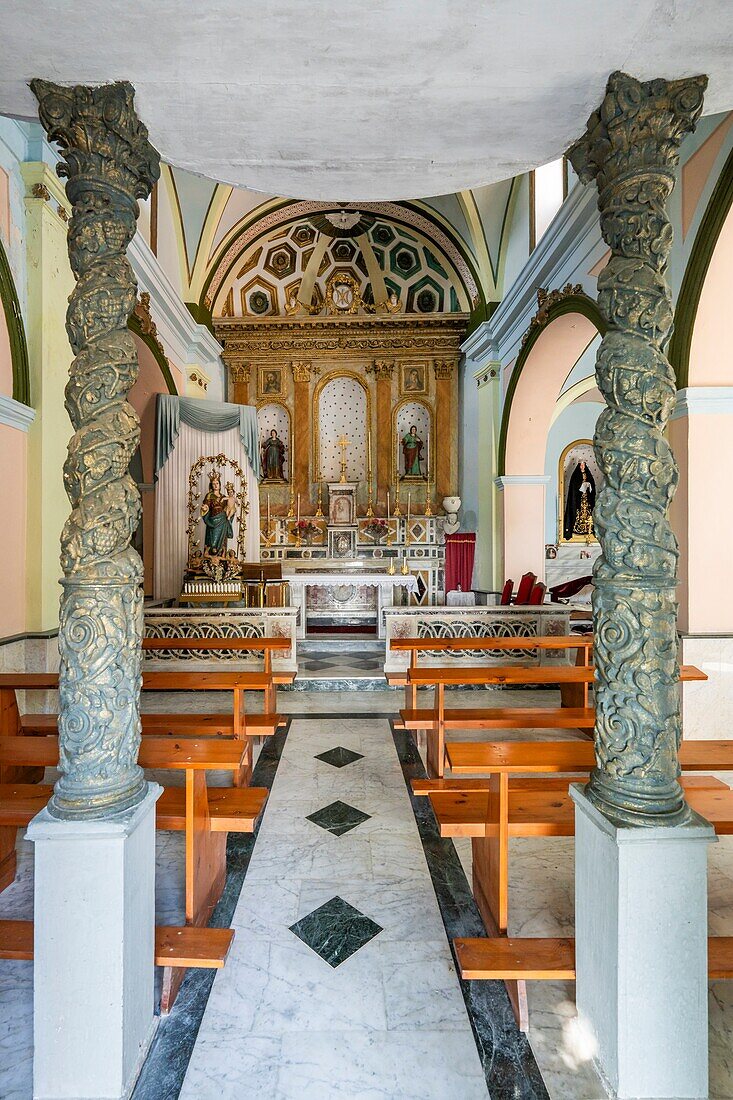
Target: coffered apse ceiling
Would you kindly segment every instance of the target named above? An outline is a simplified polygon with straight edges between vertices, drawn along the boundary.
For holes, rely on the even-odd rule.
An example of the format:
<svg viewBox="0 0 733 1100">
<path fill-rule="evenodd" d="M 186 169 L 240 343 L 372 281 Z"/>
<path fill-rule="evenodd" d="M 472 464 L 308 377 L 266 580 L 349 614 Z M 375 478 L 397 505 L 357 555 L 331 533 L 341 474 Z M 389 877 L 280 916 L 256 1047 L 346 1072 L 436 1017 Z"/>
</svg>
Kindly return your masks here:
<svg viewBox="0 0 733 1100">
<path fill-rule="evenodd" d="M 514 185 L 511 180 L 462 193 L 400 203 L 374 202 L 338 205 L 315 201 L 293 201 L 220 184 L 164 164 L 157 197 L 157 240 L 155 246 L 163 263 L 177 265 L 182 296 L 215 315 L 269 316 L 290 313 L 298 296 L 314 314 L 322 310 L 332 276 L 346 273 L 354 281 L 368 310 L 387 300 L 404 312 L 471 312 L 496 297 L 503 247 L 507 237 Z M 352 225 L 340 230 L 340 219 Z"/>
<path fill-rule="evenodd" d="M 713 114 L 733 108 L 733 18 L 731 0 L 558 0 L 378 0 L 366 5 L 338 0 L 272 0 L 267 4 L 227 0 L 195 5 L 176 0 L 138 0 L 123 5 L 104 0 L 16 0 L 4 6 L 0 79 L 0 113 L 35 118 L 35 103 L 27 85 L 32 77 L 91 84 L 124 78 L 136 85 L 138 109 L 164 159 L 199 175 L 265 193 L 344 203 L 459 193 L 512 177 L 557 158 L 583 130 L 590 111 L 599 104 L 609 72 L 621 68 L 642 79 L 706 73 L 710 79 L 705 111 Z"/>
</svg>

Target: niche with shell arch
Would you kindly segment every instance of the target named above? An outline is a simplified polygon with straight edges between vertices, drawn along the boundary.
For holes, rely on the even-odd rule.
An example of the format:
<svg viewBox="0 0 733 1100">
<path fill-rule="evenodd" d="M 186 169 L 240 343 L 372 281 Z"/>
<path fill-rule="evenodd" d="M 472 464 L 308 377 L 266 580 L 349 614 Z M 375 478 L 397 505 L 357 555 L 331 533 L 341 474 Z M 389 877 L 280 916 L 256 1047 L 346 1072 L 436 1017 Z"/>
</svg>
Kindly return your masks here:
<svg viewBox="0 0 733 1100">
<path fill-rule="evenodd" d="M 354 372 L 342 369 L 331 372 L 318 382 L 314 395 L 314 420 L 313 479 L 336 483 L 340 477 L 341 449 L 336 441 L 343 436 L 350 441 L 345 451 L 346 463 L 346 481 L 362 483 L 367 481 L 368 463 L 367 457 L 368 429 L 371 422 L 371 399 L 368 387 L 359 375 Z"/>
<path fill-rule="evenodd" d="M 435 449 L 434 444 L 433 412 L 427 402 L 414 398 L 404 400 L 395 406 L 393 414 L 392 435 L 393 444 L 392 451 L 392 481 L 409 480 L 432 481 Z M 401 441 L 413 425 L 417 430 L 417 435 L 423 442 L 423 448 L 421 452 L 421 477 L 405 478 L 404 457 Z"/>
<path fill-rule="evenodd" d="M 285 451 L 283 468 L 284 482 L 289 482 L 292 466 L 291 435 L 291 419 L 290 412 L 285 405 L 277 401 L 268 400 L 258 403 L 257 409 L 258 441 L 262 463 L 262 481 L 277 482 L 277 479 L 267 478 L 262 451 L 263 445 L 273 429 L 285 447 Z"/>
</svg>

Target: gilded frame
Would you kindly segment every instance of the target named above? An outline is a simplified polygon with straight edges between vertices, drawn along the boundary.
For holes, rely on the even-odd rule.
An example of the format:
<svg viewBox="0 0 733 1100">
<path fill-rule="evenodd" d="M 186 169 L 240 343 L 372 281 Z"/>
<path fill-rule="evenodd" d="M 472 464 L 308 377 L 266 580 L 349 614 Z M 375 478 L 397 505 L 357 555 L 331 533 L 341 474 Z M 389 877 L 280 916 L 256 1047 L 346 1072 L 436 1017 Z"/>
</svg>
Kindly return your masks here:
<svg viewBox="0 0 733 1100">
<path fill-rule="evenodd" d="M 429 365 L 427 361 L 421 362 L 400 362 L 399 367 L 399 391 L 401 397 L 416 397 L 427 396 L 429 387 L 428 368 Z M 413 371 L 422 372 L 422 384 L 420 388 L 413 389 L 407 388 L 406 381 L 408 373 Z"/>
<path fill-rule="evenodd" d="M 316 483 L 323 480 L 320 462 L 320 444 L 319 417 L 320 397 L 323 390 L 328 383 L 340 377 L 354 378 L 364 389 L 366 396 L 366 424 L 368 431 L 367 438 L 370 439 L 372 434 L 372 396 L 370 386 L 364 377 L 357 371 L 347 368 L 336 368 L 318 380 L 313 391 L 312 409 L 311 416 L 312 447 L 311 460 L 312 465 L 310 481 Z M 372 456 L 367 455 L 367 473 L 365 473 L 364 482 L 366 484 L 369 465 L 374 471 L 375 465 Z"/>
<path fill-rule="evenodd" d="M 563 538 L 563 528 L 566 492 L 565 475 L 565 465 L 568 454 L 575 448 L 582 446 L 586 446 L 593 450 L 593 440 L 583 438 L 574 440 L 565 447 L 561 453 L 558 464 L 558 473 L 557 522 L 557 545 L 584 544 L 597 544 L 598 540 L 595 534 L 589 537 L 574 534 L 570 539 Z M 600 489 L 596 485 L 596 500 Z"/>
<path fill-rule="evenodd" d="M 258 398 L 282 398 L 284 393 L 283 380 L 283 367 L 279 365 L 267 365 L 258 367 Z M 273 375 L 277 376 L 278 390 L 267 390 L 265 378 L 269 375 Z"/>
<path fill-rule="evenodd" d="M 391 478 L 393 485 L 401 484 L 431 484 L 433 480 L 434 466 L 434 459 L 436 451 L 435 430 L 435 412 L 430 402 L 422 397 L 411 394 L 397 401 L 393 408 L 392 414 L 391 437 L 392 441 L 391 452 Z M 399 412 L 402 407 L 413 402 L 422 405 L 428 412 L 430 427 L 430 435 L 427 448 L 427 470 L 424 478 L 408 478 L 400 480 L 398 451 L 399 443 L 397 436 L 397 421 Z"/>
<path fill-rule="evenodd" d="M 275 486 L 280 485 L 290 484 L 292 479 L 293 437 L 293 419 L 291 411 L 283 399 L 273 399 L 270 394 L 257 400 L 255 404 L 258 415 L 262 408 L 271 405 L 277 405 L 285 411 L 288 422 L 288 442 L 287 446 L 288 452 L 285 468 L 287 471 L 287 476 L 283 482 L 269 480 L 263 477 L 260 484 L 273 485 Z M 258 437 L 258 444 L 261 451 L 262 441 Z M 258 422 L 258 435 L 259 437 L 259 420 Z"/>
</svg>

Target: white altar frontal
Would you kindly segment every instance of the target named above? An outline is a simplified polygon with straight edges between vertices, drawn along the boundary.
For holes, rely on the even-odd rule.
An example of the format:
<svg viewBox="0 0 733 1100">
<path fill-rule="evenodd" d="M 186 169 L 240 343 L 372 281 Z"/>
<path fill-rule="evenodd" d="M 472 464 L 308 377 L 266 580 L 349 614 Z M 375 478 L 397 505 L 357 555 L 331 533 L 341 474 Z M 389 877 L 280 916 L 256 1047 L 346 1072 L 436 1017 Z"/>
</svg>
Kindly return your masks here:
<svg viewBox="0 0 733 1100">
<path fill-rule="evenodd" d="M 412 573 L 390 573 L 382 566 L 375 568 L 373 562 L 322 559 L 317 562 L 283 563 L 283 578 L 289 585 L 291 606 L 297 609 L 298 637 L 305 638 L 309 624 L 319 623 L 327 627 L 353 627 L 375 625 L 379 637 L 384 637 L 383 610 L 400 602 L 398 592 L 404 593 L 403 600 L 418 591 L 418 580 Z"/>
</svg>

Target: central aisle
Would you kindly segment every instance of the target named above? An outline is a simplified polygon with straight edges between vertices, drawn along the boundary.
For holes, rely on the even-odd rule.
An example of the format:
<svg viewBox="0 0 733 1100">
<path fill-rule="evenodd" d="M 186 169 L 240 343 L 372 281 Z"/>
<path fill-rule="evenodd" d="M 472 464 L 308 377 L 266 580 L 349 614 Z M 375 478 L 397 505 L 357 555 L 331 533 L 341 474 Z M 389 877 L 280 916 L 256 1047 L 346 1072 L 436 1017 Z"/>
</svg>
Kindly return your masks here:
<svg viewBox="0 0 733 1100">
<path fill-rule="evenodd" d="M 237 935 L 226 967 L 217 974 L 181 1092 L 181 1100 L 241 1100 L 258 1097 L 274 1100 L 433 1098 L 486 1099 L 488 1092 L 388 721 L 340 717 L 327 720 L 298 718 L 291 726 L 232 923 Z"/>
</svg>

